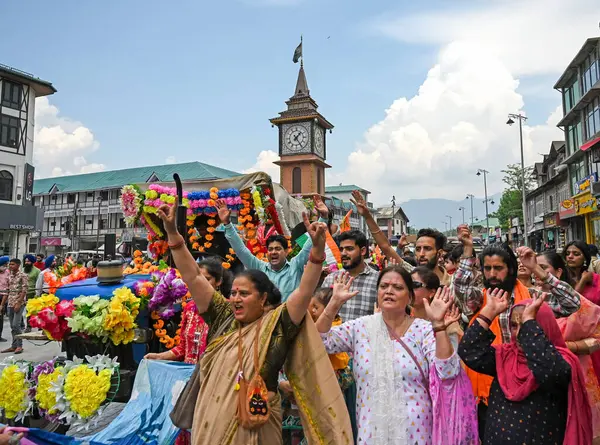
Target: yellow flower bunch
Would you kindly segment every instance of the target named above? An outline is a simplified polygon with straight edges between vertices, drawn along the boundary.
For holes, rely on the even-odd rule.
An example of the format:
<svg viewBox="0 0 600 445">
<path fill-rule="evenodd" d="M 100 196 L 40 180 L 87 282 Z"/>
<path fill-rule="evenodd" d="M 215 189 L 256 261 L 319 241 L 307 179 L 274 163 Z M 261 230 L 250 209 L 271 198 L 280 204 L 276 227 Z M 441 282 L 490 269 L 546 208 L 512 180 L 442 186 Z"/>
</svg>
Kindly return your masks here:
<svg viewBox="0 0 600 445">
<path fill-rule="evenodd" d="M 109 334 L 110 338 L 115 345 L 131 343 L 134 337 L 134 333 L 133 329 L 137 326 L 135 320 L 139 312 L 140 300 L 131 290 L 126 287 L 122 287 L 114 291 L 113 297 L 110 301 L 108 308 L 108 312 L 105 317 L 103 327 Z"/>
<path fill-rule="evenodd" d="M 88 418 L 95 414 L 106 399 L 111 385 L 111 378 L 112 374 L 110 369 L 105 369 L 97 373 L 86 365 L 82 364 L 69 371 L 65 379 L 64 390 L 65 397 L 70 406 L 70 410 L 77 414 L 82 418 Z"/>
<path fill-rule="evenodd" d="M 57 368 L 52 373 L 46 374 L 41 373 L 38 377 L 38 381 L 35 398 L 40 408 L 45 409 L 50 414 L 56 414 L 58 410 L 54 409 L 56 402 L 56 393 L 51 390 L 54 384 L 59 378 L 63 372 L 62 368 Z"/>
<path fill-rule="evenodd" d="M 27 317 L 33 316 L 45 308 L 49 308 L 54 309 L 59 302 L 59 298 L 52 294 L 44 294 L 42 296 L 28 300 L 26 307 Z"/>
<path fill-rule="evenodd" d="M 28 406 L 27 396 L 29 388 L 27 382 L 25 373 L 21 371 L 16 364 L 5 367 L 0 377 L 0 406 L 4 411 L 6 418 L 13 419 L 18 414 L 27 410 Z"/>
</svg>

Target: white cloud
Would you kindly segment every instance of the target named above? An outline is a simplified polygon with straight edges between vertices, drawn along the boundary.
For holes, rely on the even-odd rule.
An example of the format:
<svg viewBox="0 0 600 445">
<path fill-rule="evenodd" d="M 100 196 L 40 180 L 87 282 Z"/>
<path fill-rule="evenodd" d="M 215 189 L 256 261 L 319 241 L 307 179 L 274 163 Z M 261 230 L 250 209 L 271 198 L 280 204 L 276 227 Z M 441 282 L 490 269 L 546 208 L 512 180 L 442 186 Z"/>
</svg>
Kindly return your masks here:
<svg viewBox="0 0 600 445">
<path fill-rule="evenodd" d="M 243 173 L 250 173 L 260 171 L 269 174 L 274 182 L 280 182 L 280 167 L 272 163 L 279 160 L 279 155 L 275 152 L 271 150 L 264 150 L 259 153 L 256 163 L 248 169 L 244 170 Z"/>
<path fill-rule="evenodd" d="M 467 2 L 468 9 L 455 2 L 447 2 L 453 6 L 411 14 L 402 13 L 390 19 L 389 14 L 373 21 L 369 26 L 376 31 L 408 43 L 443 45 L 457 41 L 477 42 L 486 48 L 489 53 L 499 58 L 514 75 L 530 75 L 561 72 L 570 61 L 587 38 L 598 34 L 598 22 L 600 15 L 600 3 L 596 0 L 505 0 L 501 1 Z"/>
<path fill-rule="evenodd" d="M 69 174 L 85 173 L 104 170 L 104 164 L 89 164 L 84 156 L 92 153 L 98 149 L 100 145 L 91 130 L 86 127 L 81 123 L 60 115 L 59 109 L 50 103 L 47 97 L 36 98 L 35 119 L 34 152 L 34 162 L 36 166 L 36 174 L 42 177 Z"/>
<path fill-rule="evenodd" d="M 501 169 L 510 163 L 520 163 L 519 126 L 506 126 L 507 114 L 527 109 L 519 85 L 519 76 L 529 76 L 528 82 L 536 86 L 536 79 L 558 78 L 587 38 L 597 34 L 600 3 L 596 0 L 531 0 L 525 1 L 505 0 L 478 2 L 452 2 L 452 6 L 396 16 L 388 14 L 370 22 L 370 29 L 405 43 L 433 45 L 440 48 L 438 59 L 414 97 L 401 97 L 392 102 L 381 121 L 371 126 L 349 156 L 345 172 L 327 172 L 328 183 L 351 182 L 373 191 L 372 199 L 375 203 L 388 202 L 392 194 L 401 201 L 416 198 L 437 197 L 462 200 L 467 193 L 483 196 L 483 180 L 474 173 L 480 168 L 489 170 L 488 189 L 489 194 L 503 190 Z M 552 140 L 564 140 L 564 133 L 555 126 L 561 116 L 560 95 L 548 87 L 555 102 L 548 111 L 548 120 L 543 124 L 526 123 L 523 129 L 525 160 L 527 166 L 542 159 L 539 153 L 547 153 Z"/>
<path fill-rule="evenodd" d="M 175 156 L 170 156 L 166 158 L 165 161 L 166 164 L 174 164 L 176 163 L 176 159 Z"/>
<path fill-rule="evenodd" d="M 328 175 L 328 182 L 351 182 L 371 190 L 374 203 L 387 202 L 393 194 L 401 201 L 413 198 L 441 197 L 460 199 L 468 193 L 483 195 L 482 179 L 474 175 L 478 168 L 489 169 L 488 190 L 491 194 L 502 189 L 500 170 L 510 163 L 520 163 L 520 154 L 518 128 L 506 126 L 507 114 L 524 108 L 523 97 L 517 93 L 518 82 L 498 58 L 490 54 L 487 47 L 473 43 L 453 42 L 441 51 L 438 63 L 431 69 L 415 97 L 396 99 L 386 111 L 385 118 L 367 130 L 364 139 L 348 157 L 348 164 L 345 173 Z M 553 113 L 546 124 L 524 128 L 525 158 L 527 165 L 540 157 L 537 153 L 547 152 L 552 139 L 562 139 L 562 132 L 555 127 L 560 115 L 559 109 Z"/>
</svg>

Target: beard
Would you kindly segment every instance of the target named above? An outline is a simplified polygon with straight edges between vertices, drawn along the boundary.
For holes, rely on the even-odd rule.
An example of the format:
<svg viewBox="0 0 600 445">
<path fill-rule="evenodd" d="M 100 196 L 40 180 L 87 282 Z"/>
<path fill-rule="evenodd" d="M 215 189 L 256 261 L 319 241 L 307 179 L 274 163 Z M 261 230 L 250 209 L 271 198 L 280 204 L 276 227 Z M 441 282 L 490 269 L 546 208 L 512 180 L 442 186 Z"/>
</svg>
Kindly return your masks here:
<svg viewBox="0 0 600 445">
<path fill-rule="evenodd" d="M 486 289 L 492 289 L 497 288 L 505 291 L 512 295 L 517 279 L 516 275 L 508 275 L 507 278 L 499 283 L 492 284 L 484 275 L 483 282 Z"/>
<path fill-rule="evenodd" d="M 30 273 L 33 268 L 33 264 L 24 264 L 23 269 L 26 274 Z"/>
<path fill-rule="evenodd" d="M 353 269 L 359 266 L 363 260 L 361 256 L 359 256 L 359 257 L 353 260 L 351 260 L 351 262 L 348 266 L 344 265 L 343 266 L 344 269 L 348 271 Z"/>
</svg>

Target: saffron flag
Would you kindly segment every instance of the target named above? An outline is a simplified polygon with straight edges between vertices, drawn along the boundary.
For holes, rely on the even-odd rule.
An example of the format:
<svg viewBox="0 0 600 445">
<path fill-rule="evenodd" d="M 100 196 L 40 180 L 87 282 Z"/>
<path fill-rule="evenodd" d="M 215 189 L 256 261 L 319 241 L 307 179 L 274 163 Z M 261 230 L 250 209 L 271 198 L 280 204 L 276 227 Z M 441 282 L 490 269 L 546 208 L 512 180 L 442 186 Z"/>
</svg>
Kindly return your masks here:
<svg viewBox="0 0 600 445">
<path fill-rule="evenodd" d="M 347 212 L 347 213 L 342 219 L 339 226 L 340 232 L 344 232 L 349 231 L 351 230 L 350 223 L 350 216 L 352 213 L 352 209 Z"/>
</svg>

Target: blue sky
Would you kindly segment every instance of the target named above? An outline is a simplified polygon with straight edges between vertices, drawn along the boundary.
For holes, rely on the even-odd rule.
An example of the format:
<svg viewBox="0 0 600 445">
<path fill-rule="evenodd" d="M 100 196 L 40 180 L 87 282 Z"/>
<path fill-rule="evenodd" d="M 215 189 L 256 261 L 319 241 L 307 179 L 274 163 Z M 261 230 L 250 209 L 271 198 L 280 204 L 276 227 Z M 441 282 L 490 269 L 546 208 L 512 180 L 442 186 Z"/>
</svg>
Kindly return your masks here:
<svg viewBox="0 0 600 445">
<path fill-rule="evenodd" d="M 397 98 L 413 98 L 440 57 L 440 51 L 462 37 L 452 29 L 441 32 L 438 40 L 410 31 L 400 22 L 411 17 L 411 25 L 429 20 L 442 13 L 459 22 L 462 15 L 486 13 L 497 1 L 454 2 L 430 1 L 253 0 L 213 2 L 179 1 L 168 5 L 164 2 L 131 0 L 126 2 L 38 2 L 31 11 L 18 1 L 3 5 L 3 34 L 15 37 L 0 39 L 0 62 L 32 73 L 54 83 L 59 92 L 48 99 L 60 112 L 48 126 L 63 125 L 67 136 L 80 125 L 94 134 L 68 153 L 54 147 L 52 156 L 40 156 L 38 169 L 48 174 L 57 166 L 64 172 L 76 173 L 83 167 L 112 169 L 162 163 L 170 156 L 179 161 L 198 160 L 239 171 L 252 167 L 261 151 L 277 151 L 277 133 L 267 121 L 285 107 L 284 101 L 293 94 L 298 68 L 290 59 L 302 33 L 304 35 L 305 67 L 311 94 L 335 128 L 328 142 L 328 160 L 334 167 L 329 182 L 352 182 L 348 156 L 359 147 L 365 152 L 373 149 L 364 133 L 386 117 L 385 111 Z M 524 69 L 498 57 L 521 82 L 515 93 L 523 95 L 531 125 L 543 125 L 561 99 L 551 88 L 557 76 L 556 69 Z M 391 181 L 385 191 L 404 190 L 406 199 L 419 197 L 419 187 Z M 560 57 L 568 61 L 584 41 L 577 36 Z M 423 176 L 434 163 L 430 159 L 421 166 Z M 460 187 L 443 198 L 465 193 Z M 430 133 L 433 147 L 440 144 Z M 50 153 L 45 145 L 39 152 Z M 578 0 L 590 6 L 589 0 Z"/>
</svg>

